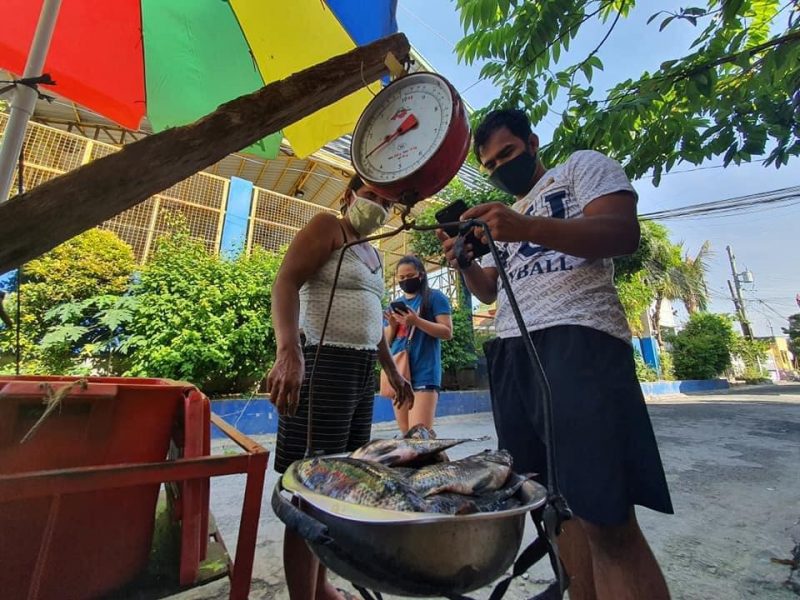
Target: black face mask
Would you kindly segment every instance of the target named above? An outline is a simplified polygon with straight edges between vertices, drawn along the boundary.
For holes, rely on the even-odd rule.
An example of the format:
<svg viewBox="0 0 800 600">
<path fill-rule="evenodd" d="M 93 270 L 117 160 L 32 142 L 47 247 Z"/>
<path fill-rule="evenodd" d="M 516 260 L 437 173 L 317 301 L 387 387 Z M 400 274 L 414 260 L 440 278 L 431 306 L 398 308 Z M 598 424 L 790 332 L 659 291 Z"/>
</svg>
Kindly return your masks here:
<svg viewBox="0 0 800 600">
<path fill-rule="evenodd" d="M 414 294 L 418 292 L 422 285 L 422 279 L 418 277 L 406 279 L 399 282 L 400 288 L 405 292 L 410 294 Z"/>
<path fill-rule="evenodd" d="M 489 178 L 490 183 L 495 187 L 512 195 L 517 196 L 522 196 L 528 193 L 532 187 L 532 182 L 536 169 L 537 164 L 536 153 L 531 154 L 526 150 L 511 160 L 496 168 Z"/>
</svg>

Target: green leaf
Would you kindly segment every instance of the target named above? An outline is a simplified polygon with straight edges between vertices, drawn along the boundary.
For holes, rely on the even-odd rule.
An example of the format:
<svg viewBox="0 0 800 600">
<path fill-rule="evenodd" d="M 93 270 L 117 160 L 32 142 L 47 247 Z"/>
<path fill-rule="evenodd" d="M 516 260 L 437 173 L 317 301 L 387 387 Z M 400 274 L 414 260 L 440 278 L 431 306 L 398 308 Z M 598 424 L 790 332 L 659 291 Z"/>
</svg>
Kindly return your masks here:
<svg viewBox="0 0 800 600">
<path fill-rule="evenodd" d="M 62 325 L 54 328 L 43 337 L 40 343 L 44 349 L 57 345 L 61 345 L 75 342 L 87 332 L 87 328 L 82 326 L 74 325 Z"/>
<path fill-rule="evenodd" d="M 593 9 L 578 0 L 542 0 L 538 2 L 512 3 L 510 18 L 484 35 L 490 42 L 472 55 L 472 59 L 497 61 L 497 67 L 481 71 L 496 84 L 501 96 L 491 106 L 521 106 L 537 119 L 547 113 L 538 105 L 544 100 L 555 111 L 564 112 L 564 101 L 572 102 L 549 140 L 543 140 L 542 157 L 553 164 L 563 161 L 576 149 L 591 147 L 602 150 L 625 165 L 626 172 L 634 178 L 659 165 L 664 169 L 668 161 L 697 163 L 717 156 L 730 162 L 742 152 L 757 157 L 769 152 L 766 159 L 777 165 L 800 154 L 800 133 L 794 125 L 798 119 L 786 92 L 800 80 L 800 45 L 786 43 L 765 48 L 750 58 L 744 50 L 754 44 L 763 23 L 771 22 L 768 35 L 776 38 L 795 31 L 773 17 L 776 0 L 710 0 L 709 8 L 693 6 L 678 10 L 678 17 L 702 27 L 702 32 L 680 46 L 674 45 L 673 59 L 663 62 L 656 73 L 643 72 L 636 77 L 611 83 L 609 92 L 596 96 L 586 89 L 595 69 L 603 67 L 597 56 L 569 62 L 568 43 L 572 38 L 594 30 L 597 20 L 590 17 L 584 24 L 570 16 L 588 16 Z M 618 12 L 623 19 L 633 3 L 627 0 L 615 0 L 603 8 L 602 18 Z M 644 16 L 665 29 L 676 16 L 662 11 Z M 461 13 L 467 4 L 475 10 L 484 0 L 457 0 Z M 765 150 L 760 154 L 762 137 L 755 137 L 752 127 L 766 134 Z M 503 15 L 499 0 L 494 0 L 495 22 Z M 736 134 L 745 121 L 750 124 L 740 143 Z M 570 79 L 580 69 L 582 85 L 573 86 Z M 706 135 L 707 121 L 722 128 Z M 477 38 L 464 37 L 474 46 Z M 552 76 L 557 60 L 561 68 Z"/>
<path fill-rule="evenodd" d="M 603 70 L 604 66 L 598 55 L 593 55 L 589 57 L 587 62 L 593 67 L 599 70 Z"/>
<path fill-rule="evenodd" d="M 707 12 L 706 9 L 699 7 L 692 7 L 682 10 L 683 14 L 688 15 L 701 16 L 705 16 Z"/>
</svg>

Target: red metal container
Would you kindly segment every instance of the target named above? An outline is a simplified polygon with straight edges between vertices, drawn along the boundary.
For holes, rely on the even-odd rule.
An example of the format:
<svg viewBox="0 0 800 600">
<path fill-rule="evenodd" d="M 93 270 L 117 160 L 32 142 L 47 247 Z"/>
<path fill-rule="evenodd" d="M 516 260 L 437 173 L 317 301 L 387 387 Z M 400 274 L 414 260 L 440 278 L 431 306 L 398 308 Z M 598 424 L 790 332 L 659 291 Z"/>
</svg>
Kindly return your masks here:
<svg viewBox="0 0 800 600">
<path fill-rule="evenodd" d="M 112 378 L 88 378 L 85 385 L 78 385 L 75 377 L 0 377 L 0 475 L 27 474 L 71 468 L 161 462 L 166 458 L 177 417 L 190 413 L 202 415 L 206 423 L 197 423 L 198 442 L 192 442 L 197 456 L 207 453 L 208 416 L 205 397 L 186 384 L 156 379 Z M 151 544 L 159 483 L 152 483 L 97 491 L 12 499 L 0 502 L 0 592 L 3 598 L 89 598 L 108 593 L 134 578 L 146 565 Z M 43 398 L 69 386 L 59 405 L 25 443 L 20 442 L 44 411 Z M 207 482 L 196 491 L 201 496 L 207 493 Z M 192 402 L 199 403 L 195 410 L 186 410 Z"/>
</svg>

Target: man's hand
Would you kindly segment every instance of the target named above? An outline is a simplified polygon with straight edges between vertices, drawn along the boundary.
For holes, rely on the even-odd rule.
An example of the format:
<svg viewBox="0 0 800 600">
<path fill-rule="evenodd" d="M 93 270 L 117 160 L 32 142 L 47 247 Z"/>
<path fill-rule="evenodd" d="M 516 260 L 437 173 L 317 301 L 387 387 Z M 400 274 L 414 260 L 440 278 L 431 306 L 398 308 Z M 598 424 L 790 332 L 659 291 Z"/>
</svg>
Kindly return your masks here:
<svg viewBox="0 0 800 600">
<path fill-rule="evenodd" d="M 396 368 L 386 372 L 387 379 L 392 387 L 395 391 L 395 395 L 392 400 L 394 405 L 399 408 L 405 406 L 410 409 L 414 406 L 414 393 L 410 382 L 403 377 Z"/>
<path fill-rule="evenodd" d="M 279 349 L 276 360 L 268 376 L 267 383 L 267 390 L 270 395 L 270 401 L 276 408 L 279 415 L 286 416 L 294 416 L 299 405 L 300 391 L 304 375 L 304 358 L 301 350 L 299 346 L 283 350 Z"/>
<path fill-rule="evenodd" d="M 458 254 L 456 248 L 456 238 L 452 238 L 444 231 L 440 229 L 436 229 L 436 235 L 441 242 L 443 247 L 446 260 L 449 266 L 457 270 L 461 270 L 458 260 Z M 474 258 L 474 252 L 471 244 L 465 244 L 463 247 L 463 255 L 470 264 Z"/>
<path fill-rule="evenodd" d="M 476 206 L 468 210 L 461 216 L 461 220 L 478 219 L 487 224 L 495 241 L 510 242 L 533 241 L 531 231 L 534 219 L 515 211 L 510 207 L 499 202 L 494 202 Z M 474 232 L 481 241 L 488 244 L 488 239 L 483 228 L 475 228 Z"/>
</svg>

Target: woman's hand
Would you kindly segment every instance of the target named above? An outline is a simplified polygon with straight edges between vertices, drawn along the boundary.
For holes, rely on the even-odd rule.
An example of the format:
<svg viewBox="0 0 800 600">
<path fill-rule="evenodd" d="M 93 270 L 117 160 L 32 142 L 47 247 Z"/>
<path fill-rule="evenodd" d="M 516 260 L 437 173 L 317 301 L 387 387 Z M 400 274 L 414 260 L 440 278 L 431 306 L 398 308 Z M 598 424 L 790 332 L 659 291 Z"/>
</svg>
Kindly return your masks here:
<svg viewBox="0 0 800 600">
<path fill-rule="evenodd" d="M 300 346 L 278 350 L 276 360 L 268 376 L 267 383 L 267 389 L 270 396 L 270 401 L 276 408 L 279 415 L 286 416 L 294 416 L 299 404 L 300 392 L 304 375 L 304 359 Z"/>
<path fill-rule="evenodd" d="M 404 325 L 408 328 L 418 325 L 421 318 L 415 310 L 409 306 L 407 306 L 409 311 L 405 312 L 393 311 L 395 320 L 399 323 Z"/>
<path fill-rule="evenodd" d="M 392 308 L 384 310 L 384 316 L 387 320 L 389 325 L 396 328 L 399 322 L 396 318 L 397 314 Z"/>
<path fill-rule="evenodd" d="M 395 391 L 395 395 L 393 399 L 393 404 L 398 408 L 406 406 L 410 409 L 414 406 L 414 393 L 410 382 L 403 377 L 396 368 L 386 372 L 387 379 L 392 387 Z"/>
</svg>

